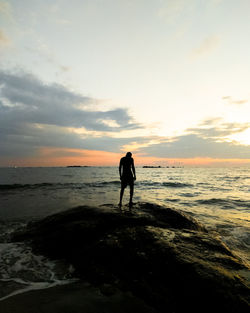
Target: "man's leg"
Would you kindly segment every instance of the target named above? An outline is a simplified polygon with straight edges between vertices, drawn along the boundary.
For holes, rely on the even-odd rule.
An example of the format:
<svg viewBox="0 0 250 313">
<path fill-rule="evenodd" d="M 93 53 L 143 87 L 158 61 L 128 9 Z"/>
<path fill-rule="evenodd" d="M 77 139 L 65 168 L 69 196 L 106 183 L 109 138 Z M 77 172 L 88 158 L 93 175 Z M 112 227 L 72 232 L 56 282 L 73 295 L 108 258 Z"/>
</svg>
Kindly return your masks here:
<svg viewBox="0 0 250 313">
<path fill-rule="evenodd" d="M 129 204 L 132 205 L 132 202 L 134 190 L 134 184 L 130 184 L 130 200 Z"/>
<path fill-rule="evenodd" d="M 121 186 L 120 195 L 120 200 L 119 205 L 121 206 L 122 205 L 122 201 L 125 187 L 123 186 Z"/>
</svg>

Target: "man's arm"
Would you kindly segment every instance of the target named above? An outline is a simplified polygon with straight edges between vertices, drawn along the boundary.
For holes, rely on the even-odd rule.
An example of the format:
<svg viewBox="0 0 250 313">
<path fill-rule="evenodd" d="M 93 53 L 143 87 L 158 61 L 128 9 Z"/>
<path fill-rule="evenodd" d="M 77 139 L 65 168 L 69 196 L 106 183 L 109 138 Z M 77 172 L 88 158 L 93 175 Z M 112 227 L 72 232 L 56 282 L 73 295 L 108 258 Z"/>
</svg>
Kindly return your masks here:
<svg viewBox="0 0 250 313">
<path fill-rule="evenodd" d="M 120 160 L 119 168 L 119 172 L 120 178 L 121 180 L 121 174 L 122 176 L 121 171 L 122 165 L 122 161 Z"/>
<path fill-rule="evenodd" d="M 134 161 L 132 158 L 132 171 L 134 176 L 134 180 L 136 180 L 136 175 L 134 163 Z"/>
</svg>

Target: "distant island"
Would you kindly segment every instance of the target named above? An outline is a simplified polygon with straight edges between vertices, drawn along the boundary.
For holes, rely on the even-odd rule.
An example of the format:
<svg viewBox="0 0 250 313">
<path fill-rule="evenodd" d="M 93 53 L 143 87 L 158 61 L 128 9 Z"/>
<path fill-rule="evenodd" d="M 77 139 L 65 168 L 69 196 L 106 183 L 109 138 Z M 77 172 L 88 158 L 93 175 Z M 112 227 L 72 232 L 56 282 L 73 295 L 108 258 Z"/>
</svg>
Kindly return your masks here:
<svg viewBox="0 0 250 313">
<path fill-rule="evenodd" d="M 162 166 L 143 166 L 143 168 L 162 168 Z"/>
<path fill-rule="evenodd" d="M 86 167 L 91 167 L 89 166 L 88 166 L 84 165 L 86 166 L 76 165 L 70 165 L 72 166 L 67 166 L 67 168 L 73 168 Z"/>
<path fill-rule="evenodd" d="M 179 166 L 168 166 L 164 167 L 160 166 L 143 166 L 143 168 L 182 168 Z"/>
</svg>

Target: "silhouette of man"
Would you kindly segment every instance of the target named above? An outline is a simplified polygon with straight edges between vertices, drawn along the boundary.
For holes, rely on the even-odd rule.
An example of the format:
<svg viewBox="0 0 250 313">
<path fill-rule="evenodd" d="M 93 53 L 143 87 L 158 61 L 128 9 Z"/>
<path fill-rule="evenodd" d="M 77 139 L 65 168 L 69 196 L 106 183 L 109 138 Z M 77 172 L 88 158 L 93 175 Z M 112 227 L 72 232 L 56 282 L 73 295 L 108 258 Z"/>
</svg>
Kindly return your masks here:
<svg viewBox="0 0 250 313">
<path fill-rule="evenodd" d="M 119 167 L 119 171 L 121 183 L 120 199 L 119 206 L 123 205 L 122 204 L 122 200 L 125 188 L 126 188 L 128 184 L 130 187 L 130 200 L 129 205 L 132 206 L 132 201 L 134 189 L 134 181 L 136 180 L 136 176 L 134 163 L 134 159 L 132 158 L 132 154 L 131 152 L 127 152 L 126 156 L 121 158 L 120 161 Z"/>
</svg>

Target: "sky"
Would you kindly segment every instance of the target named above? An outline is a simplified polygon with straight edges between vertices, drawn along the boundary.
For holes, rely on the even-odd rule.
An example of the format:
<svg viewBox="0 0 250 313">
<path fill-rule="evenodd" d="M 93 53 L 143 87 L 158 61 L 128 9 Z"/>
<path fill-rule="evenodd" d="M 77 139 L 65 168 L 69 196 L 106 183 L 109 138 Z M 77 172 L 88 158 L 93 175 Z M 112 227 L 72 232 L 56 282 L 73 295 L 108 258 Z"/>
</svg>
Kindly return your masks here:
<svg viewBox="0 0 250 313">
<path fill-rule="evenodd" d="M 0 166 L 56 166 L 79 165 L 117 165 L 121 157 L 129 150 L 133 153 L 136 165 L 224 166 L 250 165 L 250 0 L 54 0 L 0 0 Z"/>
</svg>

